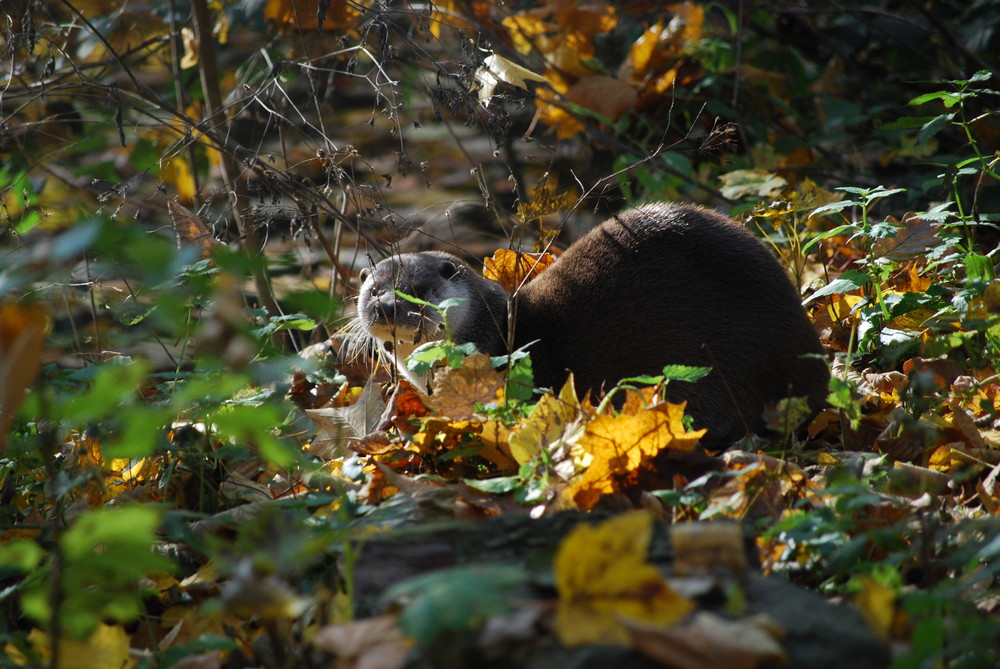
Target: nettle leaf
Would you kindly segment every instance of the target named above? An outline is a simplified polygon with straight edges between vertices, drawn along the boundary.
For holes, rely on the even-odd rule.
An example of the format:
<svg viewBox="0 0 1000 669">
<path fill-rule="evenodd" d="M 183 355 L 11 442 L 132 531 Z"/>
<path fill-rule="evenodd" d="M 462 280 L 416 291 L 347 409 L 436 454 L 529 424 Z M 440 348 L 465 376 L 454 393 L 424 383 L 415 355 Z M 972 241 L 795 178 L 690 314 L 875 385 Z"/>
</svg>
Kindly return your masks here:
<svg viewBox="0 0 1000 669">
<path fill-rule="evenodd" d="M 932 119 L 922 126 L 917 136 L 917 140 L 919 144 L 925 144 L 952 121 L 955 117 L 955 113 L 938 116 Z"/>
<path fill-rule="evenodd" d="M 676 380 L 690 382 L 695 382 L 707 376 L 711 371 L 711 367 L 692 366 L 675 364 L 676 365 L 667 365 L 663 370 L 663 376 L 669 380 Z"/>
<path fill-rule="evenodd" d="M 821 241 L 828 238 L 848 233 L 856 234 L 860 228 L 855 224 L 846 224 L 816 235 L 803 248 L 802 253 L 805 254 L 815 245 Z M 809 214 L 813 216 L 827 207 L 822 207 Z M 849 205 L 857 204 L 853 202 L 848 202 Z M 833 203 L 836 204 L 843 204 L 841 203 Z"/>
<path fill-rule="evenodd" d="M 885 220 L 874 224 L 870 228 L 868 235 L 872 238 L 887 239 L 895 237 L 899 230 L 905 229 L 906 226 L 900 225 L 889 220 Z"/>
<path fill-rule="evenodd" d="M 875 121 L 875 127 L 884 130 L 899 130 L 919 128 L 936 119 L 941 118 L 941 114 L 932 116 L 904 116 L 890 122 Z"/>
<path fill-rule="evenodd" d="M 870 277 L 862 272 L 855 270 L 848 270 L 839 277 L 814 293 L 805 303 L 805 305 L 817 299 L 828 295 L 839 294 L 861 289 L 870 283 Z"/>
<path fill-rule="evenodd" d="M 826 214 L 839 212 L 845 209 L 858 205 L 857 201 L 849 200 L 840 200 L 842 201 L 833 202 L 826 204 L 815 209 L 811 212 L 810 216 L 824 215 Z M 839 232 L 829 231 L 824 235 L 839 234 Z M 840 226 L 842 228 L 848 226 Z"/>
<path fill-rule="evenodd" d="M 971 281 L 991 281 L 994 277 L 994 271 L 992 262 L 989 257 L 976 253 L 968 253 L 964 256 L 963 261 L 968 279 Z"/>
</svg>

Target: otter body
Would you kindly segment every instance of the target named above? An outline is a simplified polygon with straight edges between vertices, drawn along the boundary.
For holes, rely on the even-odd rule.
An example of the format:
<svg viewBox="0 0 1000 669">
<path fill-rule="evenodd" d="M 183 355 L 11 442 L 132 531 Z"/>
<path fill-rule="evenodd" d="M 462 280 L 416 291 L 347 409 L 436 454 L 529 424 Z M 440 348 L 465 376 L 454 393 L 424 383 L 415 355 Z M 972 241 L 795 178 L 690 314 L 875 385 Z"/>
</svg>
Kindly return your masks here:
<svg viewBox="0 0 1000 669">
<path fill-rule="evenodd" d="M 578 391 L 607 389 L 624 377 L 659 374 L 668 363 L 712 367 L 710 375 L 695 383 L 672 382 L 667 391 L 672 401 L 686 400 L 697 427 L 708 427 L 707 444 L 731 443 L 745 435 L 745 426 L 756 432 L 765 431 L 762 413 L 767 403 L 791 396 L 807 396 L 816 411 L 825 401 L 828 377 L 826 365 L 814 355 L 823 353 L 818 338 L 785 271 L 764 245 L 750 233 L 717 213 L 691 206 L 652 203 L 608 219 L 569 248 L 551 267 L 519 289 L 511 301 L 513 340 L 508 342 L 508 295 L 497 283 L 484 279 L 458 258 L 441 252 L 406 254 L 383 261 L 364 274 L 358 315 L 367 330 L 397 357 L 399 369 L 406 374 L 404 359 L 420 343 L 445 337 L 440 317 L 394 295 L 394 288 L 435 304 L 453 296 L 467 298 L 463 304 L 448 311 L 448 328 L 456 343 L 474 342 L 481 352 L 498 356 L 534 341 L 531 351 L 536 386 L 559 389 L 572 369 Z"/>
</svg>

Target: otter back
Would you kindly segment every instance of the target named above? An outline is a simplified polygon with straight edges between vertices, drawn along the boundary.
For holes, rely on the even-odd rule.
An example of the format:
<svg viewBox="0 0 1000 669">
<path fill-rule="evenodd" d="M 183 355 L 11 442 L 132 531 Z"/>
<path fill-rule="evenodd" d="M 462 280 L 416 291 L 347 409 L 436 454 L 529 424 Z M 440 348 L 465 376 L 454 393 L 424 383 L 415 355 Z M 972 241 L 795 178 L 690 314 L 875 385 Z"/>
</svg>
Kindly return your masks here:
<svg viewBox="0 0 1000 669">
<path fill-rule="evenodd" d="M 531 350 L 536 386 L 558 388 L 572 369 L 578 391 L 607 389 L 622 378 L 646 374 L 657 375 L 668 363 L 713 367 L 711 374 L 696 383 L 672 382 L 667 393 L 675 401 L 686 400 L 696 426 L 710 429 L 703 442 L 716 446 L 739 439 L 747 431 L 764 432 L 762 413 L 766 404 L 789 396 L 807 396 L 816 411 L 824 404 L 828 377 L 827 365 L 814 356 L 823 353 L 818 338 L 785 271 L 765 246 L 750 233 L 719 214 L 689 205 L 653 204 L 627 211 L 604 222 L 570 247 L 552 266 L 517 292 L 512 301 L 512 350 L 535 340 Z M 507 350 L 507 299 L 501 288 L 474 273 L 465 263 L 446 254 L 420 253 L 382 261 L 364 283 L 358 315 L 373 334 L 372 301 L 364 298 L 379 291 L 372 276 L 388 277 L 392 266 L 434 265 L 419 275 L 440 277 L 429 297 L 448 284 L 448 294 L 465 293 L 470 300 L 451 327 L 456 342 L 473 341 L 483 352 L 498 356 Z M 450 265 L 441 272 L 442 255 Z"/>
</svg>

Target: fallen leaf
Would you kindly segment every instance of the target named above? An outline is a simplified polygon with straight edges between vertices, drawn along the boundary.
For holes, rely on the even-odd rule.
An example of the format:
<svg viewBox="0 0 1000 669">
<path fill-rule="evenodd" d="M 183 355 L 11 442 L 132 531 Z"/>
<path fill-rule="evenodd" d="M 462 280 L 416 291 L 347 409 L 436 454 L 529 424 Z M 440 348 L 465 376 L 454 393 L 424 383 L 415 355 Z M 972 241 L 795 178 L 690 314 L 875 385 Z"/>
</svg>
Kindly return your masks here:
<svg viewBox="0 0 1000 669">
<path fill-rule="evenodd" d="M 672 625 L 689 613 L 694 607 L 693 602 L 677 594 L 664 579 L 658 569 L 646 561 L 652 533 L 653 515 L 645 511 L 633 511 L 594 525 L 580 523 L 568 534 L 559 546 L 554 563 L 555 578 L 559 599 L 556 615 L 556 632 L 561 644 L 572 646 L 594 643 L 629 645 L 630 637 L 623 620 L 661 626 Z"/>
<path fill-rule="evenodd" d="M 662 450 L 668 448 L 684 451 L 691 451 L 707 430 L 687 431 L 683 422 L 684 404 L 662 403 L 629 415 L 623 414 L 617 416 L 599 415 L 586 425 L 584 433 L 577 442 L 578 448 L 589 456 L 590 461 L 585 471 L 573 481 L 570 493 L 579 507 L 585 510 L 592 508 L 601 495 L 619 491 L 618 480 L 627 473 L 635 471 Z"/>
<path fill-rule="evenodd" d="M 896 599 L 895 590 L 891 587 L 878 582 L 866 575 L 859 575 L 855 581 L 860 585 L 860 589 L 853 597 L 853 601 L 856 607 L 860 610 L 868 625 L 880 640 L 884 642 L 889 641 L 896 613 Z"/>
<path fill-rule="evenodd" d="M 370 618 L 349 623 L 326 626 L 317 631 L 312 642 L 323 650 L 336 656 L 337 660 L 336 666 L 346 669 L 394 669 L 402 666 L 413 645 L 413 641 L 407 638 L 398 627 L 396 615 L 385 615 L 374 618 Z"/>
<path fill-rule="evenodd" d="M 571 374 L 557 397 L 550 392 L 542 396 L 535 405 L 527 419 L 523 420 L 518 428 L 511 432 L 508 443 L 512 454 L 519 464 L 524 464 L 542 453 L 543 448 L 560 442 L 571 436 L 582 417 L 581 405 L 577 397 Z"/>
<path fill-rule="evenodd" d="M 471 418 L 476 411 L 476 405 L 485 405 L 495 400 L 497 391 L 503 385 L 504 379 L 503 373 L 493 369 L 490 357 L 478 352 L 465 358 L 460 367 L 454 368 L 444 365 L 434 370 L 431 395 L 424 400 L 424 404 L 431 410 L 455 420 L 465 420 Z"/>
<path fill-rule="evenodd" d="M 172 221 L 178 241 L 178 246 L 190 245 L 198 248 L 200 257 L 204 258 L 208 256 L 217 243 L 211 232 L 195 214 L 172 199 L 167 204 L 168 212 Z"/>
<path fill-rule="evenodd" d="M 361 392 L 356 402 L 349 406 L 306 410 L 304 414 L 320 429 L 313 443 L 313 449 L 324 449 L 323 457 L 329 459 L 346 454 L 345 440 L 350 437 L 361 438 L 377 430 L 381 424 L 386 405 L 376 384 L 370 379 Z"/>
<path fill-rule="evenodd" d="M 728 620 L 710 612 L 698 612 L 686 623 L 672 627 L 657 627 L 632 621 L 623 622 L 632 638 L 633 644 L 638 651 L 665 665 L 679 669 L 753 669 L 765 662 L 768 666 L 785 664 L 789 658 L 777 639 L 783 632 L 773 621 L 763 614 L 740 620 Z"/>
</svg>

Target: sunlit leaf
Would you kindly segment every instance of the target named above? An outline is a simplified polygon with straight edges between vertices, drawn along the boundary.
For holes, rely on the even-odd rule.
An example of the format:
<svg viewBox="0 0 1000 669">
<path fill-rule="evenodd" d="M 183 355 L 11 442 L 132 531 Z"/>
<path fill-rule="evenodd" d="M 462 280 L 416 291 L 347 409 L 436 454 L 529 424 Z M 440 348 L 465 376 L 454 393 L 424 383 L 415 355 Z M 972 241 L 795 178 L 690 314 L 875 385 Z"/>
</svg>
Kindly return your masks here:
<svg viewBox="0 0 1000 669">
<path fill-rule="evenodd" d="M 496 54 L 492 54 L 484 60 L 484 66 L 478 69 L 475 76 L 475 80 L 479 87 L 479 99 L 484 106 L 488 106 L 496 85 L 502 82 L 528 90 L 527 81 L 543 82 L 547 81 L 545 77 L 531 71 Z"/>
<path fill-rule="evenodd" d="M 484 277 L 500 283 L 508 293 L 512 293 L 525 282 L 535 277 L 553 263 L 555 259 L 551 254 L 521 253 L 504 249 L 498 249 L 492 257 L 484 260 Z"/>
<path fill-rule="evenodd" d="M 639 511 L 624 514 L 595 525 L 580 523 L 563 540 L 555 557 L 554 570 L 559 601 L 556 616 L 556 631 L 561 643 L 572 646 L 594 643 L 629 645 L 629 632 L 620 624 L 622 619 L 661 625 L 672 625 L 693 610 L 693 602 L 673 591 L 655 566 L 646 561 L 652 533 L 653 516 L 647 512 Z"/>
<path fill-rule="evenodd" d="M 590 509 L 602 495 L 618 491 L 620 479 L 630 472 L 636 471 L 662 450 L 667 448 L 684 451 L 692 450 L 707 430 L 688 431 L 683 423 L 684 405 L 663 403 L 630 415 L 623 413 L 617 416 L 599 415 L 586 425 L 585 431 L 577 443 L 578 448 L 589 456 L 590 460 L 585 471 L 573 480 L 571 490 L 575 502 L 581 509 Z"/>
<path fill-rule="evenodd" d="M 570 436 L 569 432 L 573 432 L 572 423 L 581 417 L 581 407 L 574 388 L 572 375 L 569 377 L 557 397 L 550 392 L 542 396 L 534 406 L 529 416 L 511 434 L 509 440 L 510 449 L 514 457 L 521 465 L 540 455 L 542 449 Z"/>
</svg>

